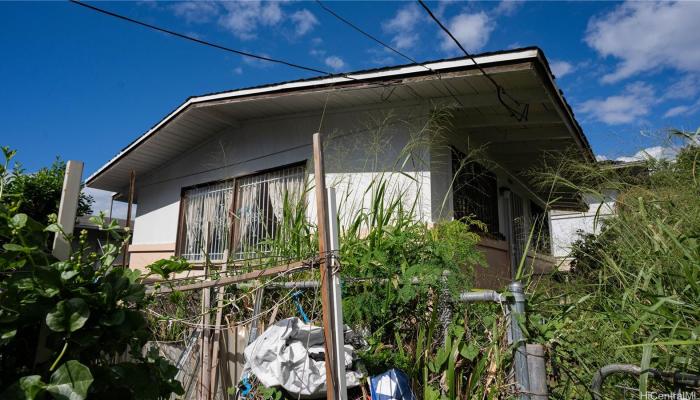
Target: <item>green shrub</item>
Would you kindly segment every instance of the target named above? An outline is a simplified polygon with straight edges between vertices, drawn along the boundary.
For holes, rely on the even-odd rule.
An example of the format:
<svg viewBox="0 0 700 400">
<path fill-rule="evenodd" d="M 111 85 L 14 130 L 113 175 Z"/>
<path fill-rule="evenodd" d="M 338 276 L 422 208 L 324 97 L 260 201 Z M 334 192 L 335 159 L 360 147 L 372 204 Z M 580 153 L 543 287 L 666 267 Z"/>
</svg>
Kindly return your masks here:
<svg viewBox="0 0 700 400">
<path fill-rule="evenodd" d="M 86 231 L 81 234 L 78 247 L 65 262 L 54 259 L 46 245 L 53 234 L 67 235 L 55 222 L 45 226 L 18 210 L 16 201 L 11 207 L 0 201 L 0 335 L 0 397 L 10 399 L 69 398 L 75 400 L 87 398 L 114 399 L 156 399 L 169 397 L 171 393 L 182 394 L 182 386 L 173 378 L 178 370 L 154 351 L 142 352 L 149 337 L 146 321 L 142 312 L 148 304 L 144 286 L 140 283 L 138 271 L 112 266 L 113 261 L 128 238 L 122 237 L 115 221 L 107 225 L 102 216 L 91 219 L 109 237 L 100 254 L 92 253 L 86 245 Z M 6 150 L 6 167 L 12 154 Z M 1 175 L 0 186 L 5 183 L 6 175 Z"/>
</svg>

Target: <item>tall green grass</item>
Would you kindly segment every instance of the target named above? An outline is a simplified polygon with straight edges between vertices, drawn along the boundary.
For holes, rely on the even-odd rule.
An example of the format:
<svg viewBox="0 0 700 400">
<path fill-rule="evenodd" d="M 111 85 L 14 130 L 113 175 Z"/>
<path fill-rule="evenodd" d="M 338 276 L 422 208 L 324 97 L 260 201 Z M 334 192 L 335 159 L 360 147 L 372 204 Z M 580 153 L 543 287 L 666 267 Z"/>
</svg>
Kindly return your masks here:
<svg viewBox="0 0 700 400">
<path fill-rule="evenodd" d="M 573 254 L 575 258 L 571 273 L 531 287 L 533 297 L 530 303 L 530 335 L 549 345 L 555 395 L 561 398 L 588 398 L 587 387 L 595 371 L 606 364 L 629 363 L 666 371 L 697 372 L 700 368 L 700 183 L 697 175 L 700 149 L 694 140 L 690 140 L 674 161 L 648 161 L 626 169 L 584 165 L 568 165 L 556 174 L 547 175 L 547 179 L 556 178 L 561 183 L 604 199 L 604 194 L 612 190 L 618 192 L 614 216 L 597 221 L 601 229 L 600 235 L 587 235 L 575 244 Z M 645 377 L 639 381 L 626 382 L 642 392 L 652 389 L 666 393 L 670 390 L 653 379 Z M 604 393 L 613 398 L 624 394 L 609 385 Z"/>
</svg>

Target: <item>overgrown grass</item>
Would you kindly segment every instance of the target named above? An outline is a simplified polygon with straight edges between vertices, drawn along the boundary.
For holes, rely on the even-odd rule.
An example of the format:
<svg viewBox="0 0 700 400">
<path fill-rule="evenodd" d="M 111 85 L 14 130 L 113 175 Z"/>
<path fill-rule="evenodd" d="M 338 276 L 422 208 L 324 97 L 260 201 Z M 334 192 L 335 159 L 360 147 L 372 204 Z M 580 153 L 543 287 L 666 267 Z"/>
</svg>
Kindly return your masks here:
<svg viewBox="0 0 700 400">
<path fill-rule="evenodd" d="M 674 161 L 649 161 L 626 169 L 568 164 L 556 174 L 545 175 L 566 185 L 604 198 L 604 191 L 618 191 L 615 216 L 597 221 L 602 227 L 600 235 L 589 235 L 577 243 L 574 250 L 575 259 L 572 272 L 546 282 L 532 283 L 530 306 L 530 336 L 547 344 L 550 354 L 553 395 L 559 398 L 589 398 L 588 386 L 595 371 L 606 364 L 628 363 L 666 371 L 697 372 L 700 367 L 700 182 L 697 175 L 700 150 L 692 138 Z M 642 393 L 659 382 L 644 378 L 627 382 Z M 603 394 L 617 399 L 624 394 L 608 385 Z M 669 388 L 657 387 L 660 392 L 669 393 Z"/>
</svg>

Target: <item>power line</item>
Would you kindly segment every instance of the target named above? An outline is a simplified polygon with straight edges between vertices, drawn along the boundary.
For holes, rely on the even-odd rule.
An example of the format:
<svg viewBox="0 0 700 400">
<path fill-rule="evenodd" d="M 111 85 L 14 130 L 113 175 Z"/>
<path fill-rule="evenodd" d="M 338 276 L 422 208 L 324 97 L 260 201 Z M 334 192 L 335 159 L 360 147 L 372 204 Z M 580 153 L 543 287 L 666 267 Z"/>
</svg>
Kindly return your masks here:
<svg viewBox="0 0 700 400">
<path fill-rule="evenodd" d="M 438 70 L 436 71 L 393 47 L 362 29 L 347 19 L 343 17 L 328 7 L 320 0 L 316 0 L 316 2 L 322 9 L 368 38 L 407 60 L 426 69 L 436 74 L 442 82 L 442 77 Z M 462 108 L 464 105 L 444 81 L 443 85 L 450 95 Z M 414 94 L 418 94 L 414 90 Z"/>
<path fill-rule="evenodd" d="M 410 61 L 415 64 L 418 64 L 427 69 L 433 71 L 430 68 L 420 63 L 411 57 L 403 53 L 370 34 L 360 28 L 354 24 L 350 21 L 344 18 L 335 12 L 324 4 L 320 0 L 316 0 L 316 3 L 324 10 L 349 26 L 363 35 L 383 46 L 400 56 Z"/>
<path fill-rule="evenodd" d="M 512 116 L 516 118 L 519 122 L 528 119 L 529 104 L 525 103 L 522 110 L 517 110 L 503 100 L 502 96 L 506 96 L 519 107 L 522 107 L 521 103 L 508 94 L 503 87 L 498 84 L 476 61 L 474 57 L 467 51 L 448 29 L 433 13 L 423 0 L 417 0 L 422 7 L 439 26 L 474 64 L 479 70 L 495 87 L 497 91 L 498 100 L 504 107 L 510 111 Z"/>
<path fill-rule="evenodd" d="M 68 0 L 75 4 L 92 10 L 113 17 L 142 26 L 154 30 L 187 40 L 204 45 L 233 53 L 246 57 L 252 58 L 274 63 L 282 64 L 290 67 L 312 72 L 319 73 L 325 75 L 333 75 L 332 73 L 314 68 L 305 66 L 290 62 L 251 53 L 235 49 L 214 43 L 203 40 L 167 29 L 163 28 L 122 15 L 91 5 L 78 0 Z M 355 79 L 344 75 L 348 79 Z"/>
</svg>

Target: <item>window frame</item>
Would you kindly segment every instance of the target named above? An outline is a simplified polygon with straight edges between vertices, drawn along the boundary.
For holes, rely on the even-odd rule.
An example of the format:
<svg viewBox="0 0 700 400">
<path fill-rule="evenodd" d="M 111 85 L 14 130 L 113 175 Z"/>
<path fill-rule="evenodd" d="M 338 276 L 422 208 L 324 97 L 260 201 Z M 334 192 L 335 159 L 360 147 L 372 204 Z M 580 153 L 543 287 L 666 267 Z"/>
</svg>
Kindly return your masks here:
<svg viewBox="0 0 700 400">
<path fill-rule="evenodd" d="M 209 181 L 188 186 L 181 187 L 176 241 L 175 250 L 175 257 L 181 257 L 184 243 L 185 227 L 184 223 L 186 208 L 185 193 L 190 190 L 229 182 L 233 182 L 233 191 L 231 205 L 229 209 L 230 213 L 234 214 L 237 207 L 236 200 L 240 181 L 245 178 L 251 177 L 297 167 L 304 167 L 304 174 L 305 176 L 308 159 L 278 166 L 272 167 L 241 174 L 231 177 Z M 228 248 L 229 252 L 233 249 L 234 245 L 238 239 L 236 225 L 234 215 L 229 225 L 229 233 Z M 203 261 L 195 261 L 191 264 L 201 264 Z"/>
<path fill-rule="evenodd" d="M 461 188 L 457 188 L 458 180 L 457 171 L 455 169 L 455 163 L 461 163 L 461 159 L 466 159 L 465 167 L 469 164 L 473 164 L 472 171 L 475 167 L 481 170 L 478 175 L 473 173 L 474 179 L 490 179 L 492 184 L 490 196 L 492 201 L 490 205 L 491 211 L 489 212 L 491 221 L 483 221 L 476 216 L 480 221 L 487 225 L 488 230 L 486 232 L 478 230 L 479 234 L 487 237 L 502 238 L 500 218 L 501 214 L 499 196 L 498 176 L 481 163 L 474 161 L 470 161 L 465 153 L 461 151 L 454 146 L 450 146 L 450 157 L 451 176 L 452 182 L 451 186 L 452 212 L 453 219 L 458 220 L 457 216 L 458 212 L 456 207 L 458 191 L 465 189 Z M 460 171 L 463 173 L 469 173 L 469 171 Z M 481 207 L 486 208 L 483 204 Z M 477 213 L 470 213 L 475 215 Z"/>
</svg>

